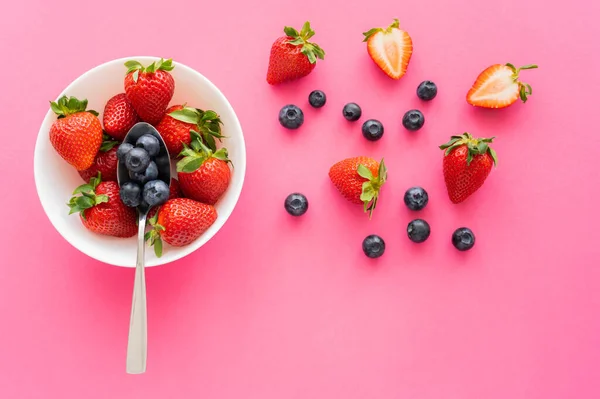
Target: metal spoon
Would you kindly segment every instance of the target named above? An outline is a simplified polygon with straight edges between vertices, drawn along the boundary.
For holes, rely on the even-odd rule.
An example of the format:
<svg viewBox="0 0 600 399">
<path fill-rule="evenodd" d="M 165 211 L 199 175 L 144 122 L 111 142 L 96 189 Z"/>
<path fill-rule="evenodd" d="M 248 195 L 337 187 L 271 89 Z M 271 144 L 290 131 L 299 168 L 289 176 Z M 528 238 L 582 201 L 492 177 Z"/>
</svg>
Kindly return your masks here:
<svg viewBox="0 0 600 399">
<path fill-rule="evenodd" d="M 147 215 L 151 208 L 143 201 L 138 207 L 138 246 L 130 324 L 128 340 L 126 372 L 130 374 L 140 374 L 146 372 L 147 348 L 147 320 L 145 274 L 144 266 L 145 246 L 144 238 Z M 156 129 L 148 123 L 140 122 L 132 127 L 122 142 L 135 145 L 137 140 L 144 134 L 153 134 L 160 142 L 160 152 L 155 158 L 159 174 L 158 178 L 170 186 L 171 176 L 171 168 L 169 155 L 165 143 Z M 130 180 L 129 173 L 124 164 L 119 162 L 117 173 L 119 186 Z"/>
</svg>

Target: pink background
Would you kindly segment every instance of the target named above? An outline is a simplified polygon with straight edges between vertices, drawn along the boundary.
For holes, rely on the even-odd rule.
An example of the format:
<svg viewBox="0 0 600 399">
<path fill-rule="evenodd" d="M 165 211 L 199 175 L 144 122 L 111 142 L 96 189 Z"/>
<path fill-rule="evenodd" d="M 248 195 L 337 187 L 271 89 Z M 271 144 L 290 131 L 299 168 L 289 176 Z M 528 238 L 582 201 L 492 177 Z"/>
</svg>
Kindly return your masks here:
<svg viewBox="0 0 600 399">
<path fill-rule="evenodd" d="M 0 278 L 0 398 L 103 399 L 107 398 L 414 399 L 588 399 L 600 397 L 600 262 L 597 159 L 600 155 L 598 96 L 600 85 L 598 46 L 600 5 L 585 0 L 557 3 L 542 1 L 345 1 L 339 5 L 321 0 L 236 2 L 219 1 L 135 2 L 107 0 L 85 6 L 83 1 L 28 1 L 7 3 L 0 17 L 2 154 L 0 158 L 2 216 Z M 203 248 L 180 262 L 147 271 L 149 318 L 149 363 L 146 375 L 126 376 L 124 360 L 134 271 L 101 264 L 82 255 L 57 234 L 41 210 L 32 179 L 32 154 L 37 131 L 49 104 L 71 80 L 102 62 L 134 54 L 169 56 L 202 72 L 223 90 L 238 113 L 247 139 L 248 173 L 240 203 L 222 231 Z M 480 192 L 463 205 L 450 205 L 442 180 L 440 142 L 466 130 L 478 136 L 495 136 L 500 163 Z M 283 87 L 271 88 L 264 82 L 270 45 L 286 24 L 298 27 L 310 18 L 327 57 L 307 79 Z M 361 154 L 387 158 L 390 179 L 372 222 L 337 194 L 327 178 L 328 167 L 341 158 Z M 541 69 L 522 73 L 535 92 L 528 103 L 497 112 L 472 109 L 463 97 L 481 69 L 497 62 L 538 63 Z M 389 80 L 371 64 L 360 32 L 390 23 L 397 16 L 414 39 L 415 50 L 407 76 L 398 82 Z M 381 119 L 386 134 L 377 144 L 364 141 L 358 124 L 349 124 L 340 116 L 343 103 L 356 100 L 363 107 L 364 117 Z M 307 120 L 300 130 L 290 133 L 277 124 L 277 112 L 286 102 L 303 106 Z M 422 185 L 430 192 L 430 205 L 420 214 L 411 213 L 402 204 L 403 191 L 411 185 Z M 296 189 L 308 195 L 311 210 L 301 219 L 292 219 L 283 211 L 283 198 Z M 425 217 L 433 227 L 430 240 L 418 247 L 407 240 L 405 226 L 412 217 Z M 478 243 L 470 253 L 458 253 L 450 244 L 451 231 L 464 224 L 474 229 Z M 388 244 L 385 256 L 373 262 L 362 255 L 361 240 L 369 233 L 381 234 Z M 415 134 L 401 128 L 401 114 L 416 106 L 426 114 L 426 126 Z M 429 104 L 420 103 L 414 91 L 424 78 L 436 81 L 440 95 Z M 327 92 L 328 104 L 319 111 L 308 108 L 307 94 L 317 87 Z"/>
</svg>

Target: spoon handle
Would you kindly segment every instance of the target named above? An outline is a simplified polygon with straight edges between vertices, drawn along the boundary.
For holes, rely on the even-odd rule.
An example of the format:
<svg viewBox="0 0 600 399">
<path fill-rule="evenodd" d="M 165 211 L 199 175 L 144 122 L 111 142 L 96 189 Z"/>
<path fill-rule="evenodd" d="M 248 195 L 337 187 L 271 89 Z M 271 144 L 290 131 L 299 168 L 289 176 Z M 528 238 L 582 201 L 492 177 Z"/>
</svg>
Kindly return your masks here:
<svg viewBox="0 0 600 399">
<path fill-rule="evenodd" d="M 145 278 L 144 261 L 145 245 L 144 238 L 147 213 L 139 216 L 137 260 L 136 266 L 131 314 L 129 333 L 128 339 L 126 372 L 130 374 L 140 374 L 146 372 L 147 348 L 147 319 Z"/>
</svg>

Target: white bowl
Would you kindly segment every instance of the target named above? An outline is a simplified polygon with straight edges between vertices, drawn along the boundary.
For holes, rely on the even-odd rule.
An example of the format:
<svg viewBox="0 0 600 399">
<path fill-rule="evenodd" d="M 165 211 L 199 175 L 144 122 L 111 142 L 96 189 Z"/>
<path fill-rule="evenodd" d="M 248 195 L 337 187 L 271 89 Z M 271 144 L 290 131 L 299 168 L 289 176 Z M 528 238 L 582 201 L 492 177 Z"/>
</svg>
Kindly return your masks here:
<svg viewBox="0 0 600 399">
<path fill-rule="evenodd" d="M 135 267 L 137 236 L 126 239 L 109 237 L 90 232 L 82 225 L 78 215 L 68 215 L 67 203 L 74 189 L 84 183 L 77 171 L 59 156 L 53 148 L 49 140 L 49 130 L 57 116 L 49 109 L 39 131 L 34 154 L 34 175 L 38 194 L 45 212 L 56 229 L 66 240 L 83 253 L 102 262 L 118 266 Z M 228 219 L 236 204 L 241 192 L 245 174 L 246 164 L 245 142 L 239 121 L 231 105 L 219 89 L 200 73 L 184 65 L 174 62 L 175 69 L 171 72 L 175 80 L 175 92 L 171 104 L 180 104 L 185 103 L 198 108 L 215 110 L 220 116 L 223 122 L 223 134 L 227 137 L 222 144 L 227 147 L 234 166 L 231 182 L 226 192 L 216 205 L 218 217 L 213 225 L 197 240 L 185 247 L 171 247 L 166 244 L 161 258 L 156 258 L 152 250 L 146 250 L 146 266 L 152 266 L 165 264 L 186 256 L 202 246 L 215 235 Z M 100 120 L 106 102 L 113 96 L 124 91 L 123 83 L 126 70 L 124 63 L 128 60 L 138 60 L 145 66 L 160 58 L 154 57 L 129 57 L 111 61 L 98 66 L 83 74 L 69 85 L 60 95 L 74 96 L 81 99 L 88 98 L 88 109 L 93 109 L 101 113 Z"/>
</svg>

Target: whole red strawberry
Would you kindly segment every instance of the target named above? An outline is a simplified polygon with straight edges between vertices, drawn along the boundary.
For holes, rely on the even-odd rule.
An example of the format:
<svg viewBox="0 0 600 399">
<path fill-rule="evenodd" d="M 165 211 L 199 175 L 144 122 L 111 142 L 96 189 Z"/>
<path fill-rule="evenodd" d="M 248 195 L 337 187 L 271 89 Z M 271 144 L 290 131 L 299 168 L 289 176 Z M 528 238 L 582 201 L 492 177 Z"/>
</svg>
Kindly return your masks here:
<svg viewBox="0 0 600 399">
<path fill-rule="evenodd" d="M 114 138 L 121 141 L 123 140 L 130 129 L 140 120 L 132 105 L 124 93 L 120 93 L 108 100 L 103 113 L 103 123 L 105 132 Z"/>
<path fill-rule="evenodd" d="M 118 162 L 117 153 L 119 142 L 112 140 L 107 140 L 108 136 L 106 136 L 91 167 L 85 170 L 78 172 L 84 181 L 88 182 L 100 173 L 103 181 L 117 181 L 117 170 Z"/>
<path fill-rule="evenodd" d="M 317 59 L 324 59 L 325 53 L 321 47 L 314 43 L 308 41 L 315 33 L 311 28 L 308 20 L 303 26 L 301 32 L 291 27 L 284 27 L 285 36 L 278 38 L 273 44 L 271 50 L 267 74 L 267 82 L 270 84 L 277 84 L 297 79 L 310 74 L 316 65 Z"/>
<path fill-rule="evenodd" d="M 229 184 L 231 177 L 231 172 L 228 164 L 229 160 L 226 148 L 222 148 L 214 152 L 204 145 L 198 133 L 193 132 L 192 137 L 191 148 L 186 145 L 182 152 L 183 158 L 177 164 L 178 178 L 182 191 L 186 197 L 201 202 L 212 205 L 216 203 L 226 190 Z"/>
<path fill-rule="evenodd" d="M 137 232 L 137 214 L 135 208 L 131 208 L 124 205 L 121 200 L 119 194 L 119 185 L 115 182 L 101 182 L 99 176 L 91 179 L 89 184 L 85 184 L 79 187 L 74 191 L 74 195 L 68 203 L 70 210 L 69 214 L 80 213 L 80 217 L 84 226 L 91 231 L 99 234 L 123 238 L 135 236 Z"/>
<path fill-rule="evenodd" d="M 169 199 L 160 209 L 158 213 L 154 218 L 150 220 L 150 224 L 154 227 L 152 231 L 148 232 L 145 237 L 154 248 L 155 252 L 159 258 L 162 254 L 162 240 L 171 245 L 178 247 L 188 245 L 199 237 L 213 224 L 217 217 L 216 209 L 213 206 L 204 204 L 187 198 Z"/>
<path fill-rule="evenodd" d="M 124 64 L 128 68 L 124 83 L 126 95 L 141 120 L 154 125 L 158 123 L 162 118 L 174 93 L 175 83 L 173 78 L 169 71 L 174 69 L 171 59 L 165 60 L 161 58 L 159 62 L 154 62 L 147 67 L 145 67 L 137 61 L 129 61 Z"/>
<path fill-rule="evenodd" d="M 206 111 L 181 105 L 175 105 L 168 108 L 164 116 L 156 127 L 163 139 L 171 156 L 176 157 L 180 155 L 184 148 L 184 144 L 189 146 L 191 142 L 191 130 L 200 133 L 204 141 L 209 148 L 215 152 L 216 146 L 215 138 L 220 140 L 223 136 L 221 134 L 221 126 L 222 122 L 216 112 L 209 110 Z"/>
<path fill-rule="evenodd" d="M 443 170 L 446 187 L 451 201 L 456 204 L 465 200 L 482 186 L 489 174 L 492 168 L 497 162 L 497 157 L 495 152 L 489 145 L 493 140 L 493 138 L 475 139 L 469 133 L 465 133 L 461 136 L 452 136 L 449 142 L 440 146 L 440 149 L 445 150 L 443 162 Z"/>
<path fill-rule="evenodd" d="M 365 212 L 369 212 L 369 216 L 371 217 L 378 200 L 381 187 L 385 183 L 387 176 L 387 171 L 383 159 L 379 162 L 369 157 L 360 156 L 343 160 L 335 164 L 330 168 L 329 175 L 330 179 L 343 196 L 348 200 L 357 204 L 363 204 Z"/>
<path fill-rule="evenodd" d="M 87 169 L 92 165 L 101 145 L 103 136 L 101 123 L 97 117 L 98 113 L 92 110 L 86 110 L 88 101 L 86 99 L 80 100 L 74 97 L 69 97 L 63 96 L 56 102 L 51 102 L 51 109 L 58 115 L 58 119 L 52 124 L 49 133 L 50 142 L 61 157 L 78 170 L 83 170 Z"/>
</svg>

